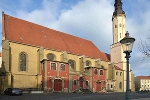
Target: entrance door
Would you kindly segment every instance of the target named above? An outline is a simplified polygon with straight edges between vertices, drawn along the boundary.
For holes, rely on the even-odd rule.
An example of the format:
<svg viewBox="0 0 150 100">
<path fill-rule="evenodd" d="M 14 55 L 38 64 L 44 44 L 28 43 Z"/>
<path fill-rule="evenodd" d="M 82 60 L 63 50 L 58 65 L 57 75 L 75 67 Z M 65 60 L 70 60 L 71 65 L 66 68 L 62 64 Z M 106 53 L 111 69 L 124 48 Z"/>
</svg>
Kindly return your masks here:
<svg viewBox="0 0 150 100">
<path fill-rule="evenodd" d="M 80 87 L 83 88 L 83 81 L 80 81 Z"/>
<path fill-rule="evenodd" d="M 58 79 L 55 79 L 54 82 L 54 90 L 55 92 L 59 92 L 62 91 L 62 80 Z"/>
<path fill-rule="evenodd" d="M 101 90 L 101 84 L 102 83 L 98 82 L 96 84 L 96 92 L 102 91 Z"/>
</svg>

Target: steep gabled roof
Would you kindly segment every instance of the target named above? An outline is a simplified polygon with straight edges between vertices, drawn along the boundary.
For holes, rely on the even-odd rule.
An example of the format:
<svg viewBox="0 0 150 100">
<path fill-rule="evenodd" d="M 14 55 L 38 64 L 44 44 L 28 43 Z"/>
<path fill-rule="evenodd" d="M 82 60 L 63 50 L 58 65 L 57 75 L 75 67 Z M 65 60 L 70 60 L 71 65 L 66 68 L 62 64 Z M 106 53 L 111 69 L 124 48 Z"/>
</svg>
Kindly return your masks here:
<svg viewBox="0 0 150 100">
<path fill-rule="evenodd" d="M 136 76 L 140 79 L 150 79 L 150 76 Z"/>
<path fill-rule="evenodd" d="M 47 28 L 43 26 L 32 23 L 27 21 L 10 16 L 3 13 L 3 33 L 3 37 L 5 37 L 5 39 L 14 42 L 22 43 L 24 44 L 36 46 L 42 46 L 42 47 L 54 50 L 62 51 L 66 51 L 69 53 L 71 53 L 79 55 L 84 55 L 93 58 L 99 58 L 106 61 L 109 61 L 106 54 L 100 51 L 91 41 L 74 36 L 61 32 L 51 29 Z M 98 41 L 101 42 L 103 41 Z"/>
</svg>

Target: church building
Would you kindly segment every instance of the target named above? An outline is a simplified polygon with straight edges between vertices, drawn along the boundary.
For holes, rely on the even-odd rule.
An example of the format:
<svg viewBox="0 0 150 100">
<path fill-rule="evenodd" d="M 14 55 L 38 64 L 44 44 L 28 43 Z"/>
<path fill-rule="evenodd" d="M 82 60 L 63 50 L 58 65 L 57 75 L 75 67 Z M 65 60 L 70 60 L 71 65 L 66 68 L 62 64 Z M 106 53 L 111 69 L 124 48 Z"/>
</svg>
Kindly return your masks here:
<svg viewBox="0 0 150 100">
<path fill-rule="evenodd" d="M 92 92 L 107 92 L 105 91 L 121 92 L 125 91 L 126 71 L 126 67 L 125 56 L 122 51 L 121 45 L 119 42 L 125 35 L 126 30 L 125 21 L 126 16 L 124 11 L 122 9 L 122 4 L 121 0 L 116 0 L 114 5 L 115 9 L 112 19 L 113 35 L 113 43 L 111 46 L 111 54 L 108 54 L 101 51 L 92 43 L 92 41 L 88 40 L 75 36 L 62 32 L 45 27 L 40 25 L 11 16 L 6 14 L 2 11 L 2 66 L 0 69 L 0 82 L 1 84 L 0 89 L 0 93 L 7 88 L 10 87 L 20 88 L 24 90 L 41 90 L 45 92 L 77 92 L 80 90 L 88 90 Z M 134 78 L 134 74 L 130 70 L 130 75 Z M 130 78 L 130 86 L 134 84 Z M 130 87 L 132 91 L 133 87 Z"/>
</svg>

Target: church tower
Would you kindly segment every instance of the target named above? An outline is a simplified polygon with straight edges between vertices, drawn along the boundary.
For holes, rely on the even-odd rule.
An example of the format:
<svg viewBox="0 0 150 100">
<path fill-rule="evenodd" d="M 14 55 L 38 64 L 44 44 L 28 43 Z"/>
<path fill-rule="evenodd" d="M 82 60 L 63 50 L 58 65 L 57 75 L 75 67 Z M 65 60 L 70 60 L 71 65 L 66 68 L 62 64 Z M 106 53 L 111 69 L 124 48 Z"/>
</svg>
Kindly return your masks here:
<svg viewBox="0 0 150 100">
<path fill-rule="evenodd" d="M 111 62 L 118 67 L 124 70 L 123 79 L 124 81 L 122 85 L 123 89 L 123 91 L 126 91 L 126 63 L 125 54 L 123 52 L 122 47 L 120 43 L 120 40 L 124 38 L 125 37 L 126 29 L 126 17 L 125 13 L 122 8 L 122 1 L 120 0 L 115 0 L 114 9 L 115 7 L 114 13 L 113 11 L 112 21 L 113 39 L 113 43 L 110 48 L 111 48 Z M 130 79 L 130 85 L 131 83 L 131 78 Z M 131 76 L 131 72 L 130 75 Z"/>
</svg>

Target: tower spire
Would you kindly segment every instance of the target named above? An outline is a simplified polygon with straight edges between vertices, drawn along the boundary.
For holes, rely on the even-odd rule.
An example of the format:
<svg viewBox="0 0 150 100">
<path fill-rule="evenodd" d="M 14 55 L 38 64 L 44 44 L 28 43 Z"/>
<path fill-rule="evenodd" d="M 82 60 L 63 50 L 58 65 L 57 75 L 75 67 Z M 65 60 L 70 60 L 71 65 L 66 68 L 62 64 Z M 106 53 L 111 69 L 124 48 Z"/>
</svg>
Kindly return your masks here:
<svg viewBox="0 0 150 100">
<path fill-rule="evenodd" d="M 120 0 L 115 0 L 115 5 L 114 3 L 115 10 L 113 14 L 113 16 L 116 16 L 118 14 L 125 14 L 125 13 L 122 8 L 122 1 Z"/>
</svg>

